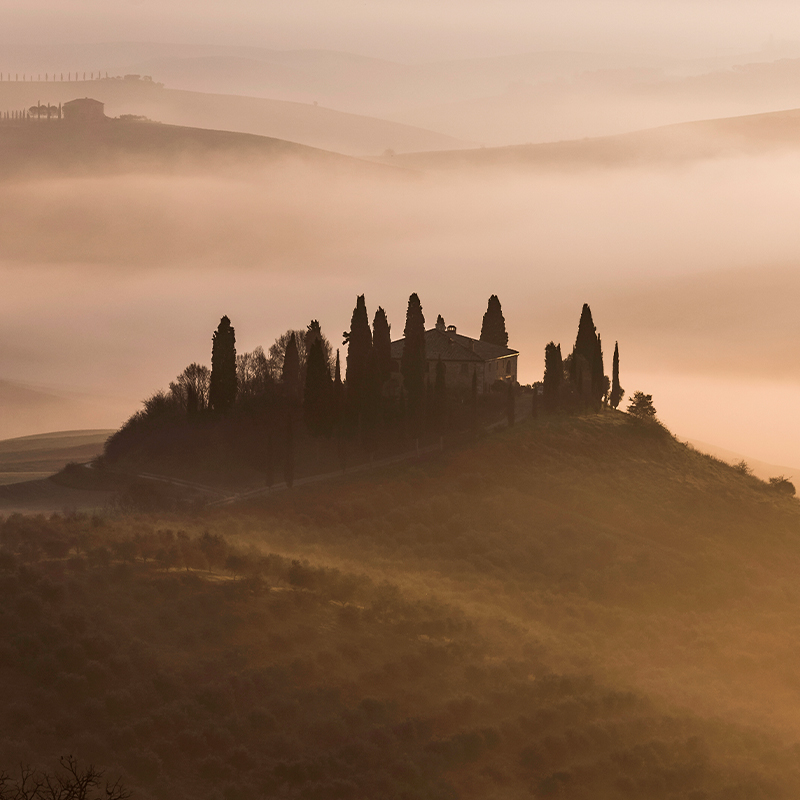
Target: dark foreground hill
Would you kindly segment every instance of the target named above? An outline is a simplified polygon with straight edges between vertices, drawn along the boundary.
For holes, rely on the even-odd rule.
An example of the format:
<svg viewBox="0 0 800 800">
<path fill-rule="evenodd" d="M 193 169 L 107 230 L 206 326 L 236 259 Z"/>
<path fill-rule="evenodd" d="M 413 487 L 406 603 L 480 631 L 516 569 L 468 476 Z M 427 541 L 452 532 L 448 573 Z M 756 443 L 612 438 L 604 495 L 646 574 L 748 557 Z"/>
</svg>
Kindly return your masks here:
<svg viewBox="0 0 800 800">
<path fill-rule="evenodd" d="M 582 169 L 596 167 L 641 166 L 684 163 L 705 159 L 732 156 L 797 152 L 800 145 L 800 109 L 676 124 L 651 129 L 610 136 L 515 146 L 402 154 L 391 158 L 391 163 L 416 169 L 431 170 L 450 170 L 474 168 Z"/>
<path fill-rule="evenodd" d="M 64 750 L 123 775 L 138 797 L 469 798 L 794 798 L 800 790 L 797 657 L 800 622 L 800 506 L 763 483 L 684 446 L 660 429 L 612 414 L 531 422 L 427 459 L 261 500 L 250 507 L 184 515 L 31 518 L 11 517 L 0 526 L 2 592 L 0 678 L 14 700 L 0 707 L 0 764 L 29 760 L 49 768 Z"/>
<path fill-rule="evenodd" d="M 287 157 L 312 163 L 318 166 L 337 167 L 369 173 L 375 171 L 375 166 L 352 158 L 283 140 L 243 133 L 168 125 L 152 122 L 109 119 L 91 124 L 50 121 L 0 124 L 0 177 L 35 175 L 46 177 L 155 170 L 160 173 L 202 169 L 210 170 L 228 166 L 251 168 Z"/>
</svg>

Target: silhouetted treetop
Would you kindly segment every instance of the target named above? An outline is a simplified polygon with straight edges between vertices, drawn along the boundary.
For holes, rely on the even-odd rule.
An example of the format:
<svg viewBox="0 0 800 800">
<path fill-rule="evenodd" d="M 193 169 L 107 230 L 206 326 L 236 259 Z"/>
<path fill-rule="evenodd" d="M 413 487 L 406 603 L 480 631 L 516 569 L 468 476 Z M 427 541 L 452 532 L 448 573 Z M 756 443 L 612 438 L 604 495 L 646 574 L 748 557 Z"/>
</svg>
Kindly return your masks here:
<svg viewBox="0 0 800 800">
<path fill-rule="evenodd" d="M 500 302 L 497 295 L 492 295 L 489 299 L 487 309 L 483 317 L 480 340 L 504 347 L 508 346 L 508 335 L 506 331 L 505 321 L 502 311 Z"/>
<path fill-rule="evenodd" d="M 375 368 L 378 382 L 381 386 L 391 377 L 391 329 L 385 312 L 382 307 L 378 307 L 373 320 L 373 331 L 372 338 Z"/>
<path fill-rule="evenodd" d="M 225 411 L 231 408 L 236 400 L 237 391 L 235 331 L 228 317 L 223 316 L 217 329 L 213 334 L 212 343 L 211 372 L 209 386 L 209 403 L 211 408 L 216 411 Z"/>
<path fill-rule="evenodd" d="M 612 371 L 612 382 L 610 396 L 610 404 L 612 408 L 617 409 L 625 393 L 620 383 L 619 374 L 619 352 L 618 343 L 615 343 Z"/>
<path fill-rule="evenodd" d="M 412 293 L 409 298 L 404 333 L 404 344 L 400 364 L 404 387 L 408 400 L 409 410 L 413 415 L 419 411 L 424 395 L 424 381 L 427 368 L 425 340 L 425 321 L 420 301 L 417 293 Z"/>
<path fill-rule="evenodd" d="M 296 390 L 299 388 L 300 373 L 300 363 L 297 343 L 295 334 L 291 333 L 286 348 L 284 356 L 284 361 L 281 375 L 281 379 L 284 384 L 291 389 Z"/>
</svg>

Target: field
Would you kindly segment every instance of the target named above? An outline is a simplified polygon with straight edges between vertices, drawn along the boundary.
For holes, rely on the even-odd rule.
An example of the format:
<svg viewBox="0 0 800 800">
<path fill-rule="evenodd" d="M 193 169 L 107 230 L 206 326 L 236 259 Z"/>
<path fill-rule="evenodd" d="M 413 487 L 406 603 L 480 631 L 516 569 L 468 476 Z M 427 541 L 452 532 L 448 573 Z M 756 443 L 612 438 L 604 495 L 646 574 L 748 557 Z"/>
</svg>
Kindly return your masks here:
<svg viewBox="0 0 800 800">
<path fill-rule="evenodd" d="M 9 516 L 0 528 L 4 605 L 0 671 L 16 700 L 1 710 L 0 760 L 9 765 L 23 757 L 48 768 L 65 748 L 124 777 L 140 797 L 633 798 L 788 798 L 797 796 L 800 685 L 794 672 L 800 623 L 800 508 L 796 500 L 672 439 L 664 429 L 609 412 L 597 416 L 538 419 L 420 460 L 260 499 L 245 507 L 179 513 L 113 513 L 46 518 Z"/>
</svg>

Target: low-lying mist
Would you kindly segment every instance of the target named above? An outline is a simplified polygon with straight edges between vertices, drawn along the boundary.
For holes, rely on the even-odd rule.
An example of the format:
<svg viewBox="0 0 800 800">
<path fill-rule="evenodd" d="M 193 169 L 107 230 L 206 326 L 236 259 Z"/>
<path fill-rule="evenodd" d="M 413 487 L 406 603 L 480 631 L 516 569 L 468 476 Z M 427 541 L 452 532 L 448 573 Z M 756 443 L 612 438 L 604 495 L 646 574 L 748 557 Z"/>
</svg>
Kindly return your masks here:
<svg viewBox="0 0 800 800">
<path fill-rule="evenodd" d="M 709 440 L 765 460 L 791 464 L 800 459 L 800 432 L 789 425 L 800 382 L 800 332 L 791 303 L 798 289 L 796 220 L 798 156 L 786 154 L 614 169 L 588 168 L 560 172 L 510 168 L 434 175 L 362 163 L 355 168 L 289 159 L 254 168 L 251 163 L 162 175 L 153 171 L 78 177 L 50 176 L 5 181 L 0 194 L 0 236 L 5 287 L 0 300 L 0 378 L 19 383 L 129 398 L 132 413 L 144 396 L 163 386 L 191 361 L 209 362 L 211 332 L 225 313 L 235 324 L 239 353 L 270 343 L 287 328 L 302 327 L 315 317 L 334 344 L 348 324 L 356 295 L 365 292 L 370 313 L 379 305 L 386 307 L 395 338 L 401 337 L 408 294 L 418 291 L 429 324 L 440 314 L 468 335 L 477 335 L 488 295 L 500 295 L 512 346 L 520 350 L 520 379 L 525 382 L 541 379 L 544 345 L 552 339 L 571 349 L 582 302 L 590 302 L 605 348 L 608 372 L 615 339 L 620 342 L 622 384 L 629 391 L 666 387 L 653 398 L 662 419 L 678 434 Z M 731 423 L 707 433 L 703 422 L 711 416 L 698 382 L 712 379 L 732 387 L 786 387 L 766 422 L 746 391 L 721 392 Z M 12 411 L 0 419 L 0 436 L 35 433 L 16 421 Z M 97 419 L 94 427 L 121 423 L 117 403 Z"/>
</svg>

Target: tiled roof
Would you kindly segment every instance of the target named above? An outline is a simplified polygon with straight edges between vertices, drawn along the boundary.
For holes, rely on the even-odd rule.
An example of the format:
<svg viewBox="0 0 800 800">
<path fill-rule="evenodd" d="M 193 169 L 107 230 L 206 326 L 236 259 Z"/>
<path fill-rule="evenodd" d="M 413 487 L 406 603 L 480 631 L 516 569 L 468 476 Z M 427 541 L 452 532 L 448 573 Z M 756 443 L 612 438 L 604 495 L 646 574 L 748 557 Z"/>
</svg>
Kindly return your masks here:
<svg viewBox="0 0 800 800">
<path fill-rule="evenodd" d="M 425 332 L 426 360 L 438 360 L 439 356 L 444 361 L 485 362 L 509 356 L 518 355 L 518 351 L 478 340 L 450 331 L 445 331 L 435 328 Z M 391 349 L 391 355 L 393 359 L 401 359 L 404 345 L 404 339 L 392 342 Z"/>
</svg>

